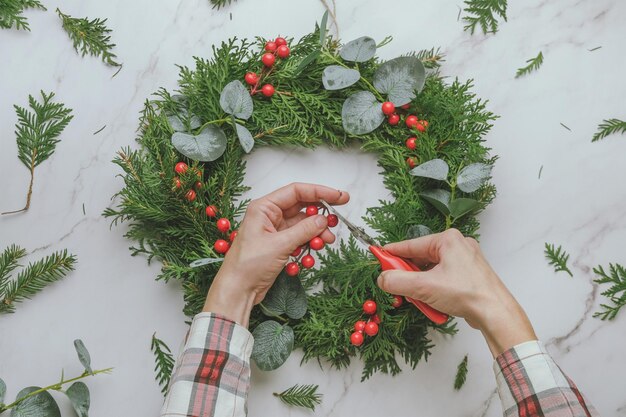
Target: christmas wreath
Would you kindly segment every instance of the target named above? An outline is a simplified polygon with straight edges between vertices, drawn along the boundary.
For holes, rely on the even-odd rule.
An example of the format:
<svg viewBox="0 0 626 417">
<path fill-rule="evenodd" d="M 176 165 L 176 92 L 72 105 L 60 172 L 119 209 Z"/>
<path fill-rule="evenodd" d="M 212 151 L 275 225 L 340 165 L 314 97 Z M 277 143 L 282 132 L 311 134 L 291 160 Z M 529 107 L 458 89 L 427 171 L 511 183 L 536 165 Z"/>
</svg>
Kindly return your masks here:
<svg viewBox="0 0 626 417">
<path fill-rule="evenodd" d="M 195 69 L 181 67 L 177 95 L 160 88 L 155 99 L 147 101 L 140 117 L 139 150 L 122 149 L 114 161 L 124 172 L 125 187 L 117 194 L 118 206 L 103 213 L 115 222 L 129 222 L 126 237 L 136 242 L 131 251 L 163 263 L 157 280 L 182 282 L 186 313 L 189 317 L 200 311 L 221 259 L 233 238 L 248 201 L 239 198 L 247 188 L 244 184 L 245 156 L 256 146 L 344 147 L 357 141 L 365 151 L 377 153 L 385 184 L 394 199 L 367 209 L 364 221 L 376 232 L 382 244 L 456 227 L 468 236 L 477 236 L 479 223 L 475 215 L 494 199 L 495 187 L 488 182 L 493 158 L 482 140 L 496 116 L 486 109 L 486 102 L 474 96 L 471 81 L 446 83 L 437 70 L 443 57 L 434 49 L 410 53 L 383 63 L 375 57 L 376 51 L 391 41 L 389 37 L 379 43 L 366 36 L 341 45 L 326 33 L 326 15 L 315 31 L 296 42 L 279 37 L 274 40 L 231 40 L 213 48 L 213 58 L 195 58 Z M 436 326 L 410 304 L 379 289 L 374 282 L 381 269 L 372 256 L 352 238 L 313 256 L 311 252 L 324 246 L 315 240 L 294 252 L 292 259 L 263 302 L 253 310 L 250 325 L 256 340 L 253 358 L 262 370 L 273 370 L 283 363 L 294 348 L 303 348 L 305 361 L 315 358 L 340 368 L 348 365 L 352 357 L 358 355 L 364 362 L 363 379 L 378 371 L 394 374 L 400 372 L 399 357 L 413 367 L 428 356 L 433 344 L 428 334 L 431 329 L 448 334 L 455 333 L 454 321 Z M 306 209 L 316 213 L 319 208 L 313 205 Z"/>
</svg>

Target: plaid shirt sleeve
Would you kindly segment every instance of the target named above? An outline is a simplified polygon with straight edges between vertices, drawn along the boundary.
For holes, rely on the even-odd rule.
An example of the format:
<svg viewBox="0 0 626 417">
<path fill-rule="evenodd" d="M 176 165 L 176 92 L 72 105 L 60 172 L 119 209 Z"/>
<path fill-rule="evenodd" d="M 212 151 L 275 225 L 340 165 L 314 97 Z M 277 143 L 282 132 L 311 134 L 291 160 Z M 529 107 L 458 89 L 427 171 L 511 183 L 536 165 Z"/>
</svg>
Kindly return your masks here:
<svg viewBox="0 0 626 417">
<path fill-rule="evenodd" d="M 210 313 L 200 313 L 194 317 L 182 351 L 176 363 L 161 413 L 161 417 L 245 417 L 247 413 L 247 398 L 250 381 L 250 358 L 254 340 L 250 332 L 245 328 L 226 318 Z"/>
<path fill-rule="evenodd" d="M 584 397 L 573 382 L 565 375 L 547 352 L 544 345 L 538 341 L 529 341 L 516 346 L 506 351 L 496 358 L 494 366 L 499 395 L 502 402 L 505 417 L 599 417 L 598 413 Z"/>
</svg>

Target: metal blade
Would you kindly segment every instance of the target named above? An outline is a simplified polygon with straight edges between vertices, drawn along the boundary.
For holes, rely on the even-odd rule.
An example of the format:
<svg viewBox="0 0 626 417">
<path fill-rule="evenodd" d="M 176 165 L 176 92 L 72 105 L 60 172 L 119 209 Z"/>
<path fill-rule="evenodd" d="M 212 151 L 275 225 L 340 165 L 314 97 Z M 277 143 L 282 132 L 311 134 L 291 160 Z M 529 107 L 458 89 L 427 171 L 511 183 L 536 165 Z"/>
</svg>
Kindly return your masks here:
<svg viewBox="0 0 626 417">
<path fill-rule="evenodd" d="M 345 225 L 354 237 L 362 243 L 367 246 L 379 246 L 377 242 L 362 229 L 353 224 L 342 215 L 332 206 L 323 200 L 320 200 L 323 206 L 328 209 L 331 213 L 336 215 L 341 222 Z"/>
</svg>

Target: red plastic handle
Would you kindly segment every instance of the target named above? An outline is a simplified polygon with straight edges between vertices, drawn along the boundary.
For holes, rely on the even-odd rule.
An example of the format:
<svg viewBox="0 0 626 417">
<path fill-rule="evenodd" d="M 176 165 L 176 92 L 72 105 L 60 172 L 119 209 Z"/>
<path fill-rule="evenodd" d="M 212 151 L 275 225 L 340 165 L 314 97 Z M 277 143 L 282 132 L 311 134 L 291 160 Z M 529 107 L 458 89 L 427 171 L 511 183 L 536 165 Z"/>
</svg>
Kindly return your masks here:
<svg viewBox="0 0 626 417">
<path fill-rule="evenodd" d="M 370 246 L 369 249 L 379 261 L 383 270 L 421 271 L 419 267 L 407 260 L 391 254 L 380 247 L 374 246 Z M 449 317 L 448 315 L 437 310 L 423 302 L 406 296 L 405 299 L 414 305 L 428 318 L 436 324 L 443 324 L 448 321 Z"/>
</svg>

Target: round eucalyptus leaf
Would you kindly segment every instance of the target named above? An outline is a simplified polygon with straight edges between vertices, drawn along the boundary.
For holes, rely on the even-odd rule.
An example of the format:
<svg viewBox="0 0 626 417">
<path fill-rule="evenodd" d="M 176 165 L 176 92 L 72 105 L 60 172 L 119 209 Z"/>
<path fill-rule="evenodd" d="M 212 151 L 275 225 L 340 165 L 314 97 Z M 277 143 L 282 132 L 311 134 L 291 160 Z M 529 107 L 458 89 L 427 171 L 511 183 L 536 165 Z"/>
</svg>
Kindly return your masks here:
<svg viewBox="0 0 626 417">
<path fill-rule="evenodd" d="M 70 400 L 72 404 L 74 409 L 79 417 L 88 417 L 88 413 L 90 405 L 90 395 L 89 390 L 86 384 L 80 381 L 74 383 L 67 389 L 66 394 Z"/>
<path fill-rule="evenodd" d="M 481 163 L 474 163 L 463 168 L 457 177 L 457 186 L 464 192 L 468 193 L 476 191 L 489 177 L 493 166 Z"/>
<path fill-rule="evenodd" d="M 371 132 L 377 128 L 383 122 L 384 118 L 380 104 L 372 93 L 368 91 L 360 91 L 353 94 L 346 99 L 342 108 L 342 121 L 344 129 L 347 133 L 357 135 L 366 134 Z"/>
<path fill-rule="evenodd" d="M 191 129 L 191 130 L 196 129 L 202 125 L 201 121 L 198 116 L 192 115 L 190 118 L 185 111 L 185 114 L 180 116 L 178 115 L 173 115 L 167 116 L 167 120 L 174 131 L 179 132 L 185 132 Z M 187 122 L 188 124 L 189 127 L 187 127 Z"/>
<path fill-rule="evenodd" d="M 440 189 L 435 189 L 431 190 L 428 190 L 421 193 L 419 195 L 430 203 L 438 210 L 445 215 L 450 215 L 450 209 L 449 207 L 450 203 L 450 192 L 446 190 Z"/>
<path fill-rule="evenodd" d="M 429 235 L 433 233 L 431 229 L 424 225 L 411 225 L 407 231 L 406 238 L 409 239 L 413 239 Z"/>
<path fill-rule="evenodd" d="M 253 332 L 254 342 L 252 353 L 252 357 L 260 369 L 264 371 L 269 371 L 274 370 L 281 366 L 287 359 L 293 349 L 294 343 L 294 333 L 292 328 L 286 324 L 281 325 L 275 321 L 269 320 L 258 325 Z"/>
<path fill-rule="evenodd" d="M 448 164 L 441 159 L 433 159 L 417 166 L 410 171 L 410 174 L 415 176 L 422 177 L 430 178 L 438 180 L 446 180 L 448 175 L 449 169 Z"/>
<path fill-rule="evenodd" d="M 360 74 L 358 70 L 346 68 L 336 65 L 330 65 L 324 69 L 322 76 L 322 80 L 325 90 L 339 90 L 350 86 L 356 83 L 360 78 Z"/>
<path fill-rule="evenodd" d="M 76 339 L 74 342 L 75 349 L 77 353 L 79 360 L 85 369 L 87 373 L 92 373 L 91 364 L 91 360 L 90 355 L 82 340 Z"/>
<path fill-rule="evenodd" d="M 419 58 L 412 56 L 394 58 L 382 64 L 375 73 L 373 79 L 374 87 L 380 92 L 388 95 L 389 101 L 393 102 L 395 106 L 401 106 L 408 103 L 416 97 L 416 93 L 421 91 L 425 82 L 425 69 Z"/>
<path fill-rule="evenodd" d="M 354 62 L 364 62 L 369 60 L 375 56 L 376 50 L 376 42 L 371 37 L 364 36 L 351 41 L 344 45 L 340 51 L 340 55 L 344 60 Z"/>
<path fill-rule="evenodd" d="M 172 94 L 171 97 L 172 101 L 176 102 L 174 103 L 182 104 L 186 103 L 187 99 L 184 95 L 178 94 Z"/>
<path fill-rule="evenodd" d="M 189 267 L 194 268 L 200 267 L 206 265 L 214 263 L 222 262 L 224 258 L 202 258 L 194 261 L 189 264 Z"/>
<path fill-rule="evenodd" d="M 252 135 L 247 128 L 239 124 L 235 123 L 236 131 L 238 137 L 241 145 L 245 152 L 248 153 L 251 151 L 254 146 L 254 139 Z"/>
<path fill-rule="evenodd" d="M 172 135 L 172 145 L 182 154 L 193 160 L 202 161 L 213 161 L 219 158 L 225 151 L 227 143 L 227 138 L 223 131 L 219 128 L 213 125 L 209 125 L 203 129 L 201 133 L 195 136 L 187 133 L 177 132 Z"/>
<path fill-rule="evenodd" d="M 283 273 L 281 273 L 268 292 L 263 302 L 264 307 L 278 315 L 286 314 L 290 319 L 299 319 L 303 317 L 307 310 L 307 298 L 305 290 L 302 286 L 301 282 L 298 278 L 290 277 Z"/>
<path fill-rule="evenodd" d="M 220 97 L 220 105 L 225 112 L 238 118 L 247 120 L 251 117 L 253 110 L 253 102 L 249 92 L 243 84 L 238 80 L 234 80 L 226 85 L 222 91 Z"/>
<path fill-rule="evenodd" d="M 469 213 L 479 207 L 480 203 L 474 199 L 464 198 L 457 198 L 450 203 L 450 214 L 455 218 L 459 218 Z"/>
<path fill-rule="evenodd" d="M 46 390 L 42 392 L 30 397 L 19 403 L 11 409 L 10 417 L 61 417 L 60 410 L 55 400 Z M 33 386 L 25 388 L 18 393 L 16 399 L 22 398 L 31 393 L 42 388 Z"/>
<path fill-rule="evenodd" d="M 6 385 L 4 381 L 0 378 L 0 403 L 1 405 L 4 401 L 4 400 L 6 393 Z"/>
</svg>

